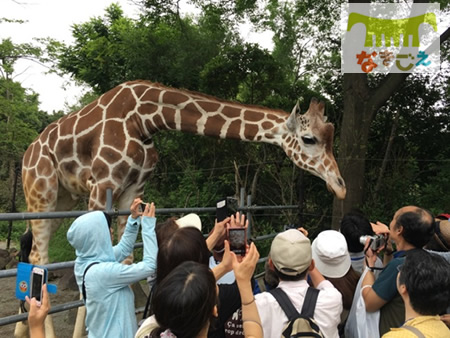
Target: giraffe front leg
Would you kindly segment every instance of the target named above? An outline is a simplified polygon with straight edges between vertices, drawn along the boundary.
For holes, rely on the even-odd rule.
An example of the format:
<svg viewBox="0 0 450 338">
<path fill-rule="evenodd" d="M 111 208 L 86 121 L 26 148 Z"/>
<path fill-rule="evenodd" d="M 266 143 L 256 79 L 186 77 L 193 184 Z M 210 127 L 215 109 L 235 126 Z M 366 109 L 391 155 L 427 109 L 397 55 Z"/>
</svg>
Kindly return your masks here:
<svg viewBox="0 0 450 338">
<path fill-rule="evenodd" d="M 20 321 L 22 322 L 17 322 L 15 327 L 14 336 L 16 338 L 25 338 L 29 337 L 28 324 L 28 322 L 26 321 Z M 19 314 L 23 313 L 22 308 L 19 308 Z"/>
<path fill-rule="evenodd" d="M 73 338 L 80 338 L 85 336 L 86 334 L 85 322 L 86 314 L 86 306 L 82 306 L 78 308 L 77 313 L 75 325 L 73 334 Z M 82 295 L 80 293 L 80 299 L 82 299 Z"/>
<path fill-rule="evenodd" d="M 31 220 L 32 235 L 33 233 L 32 246 L 31 251 L 29 255 L 29 260 L 30 264 L 37 265 L 44 265 L 49 263 L 48 251 L 52 228 L 53 228 L 51 220 Z"/>
</svg>

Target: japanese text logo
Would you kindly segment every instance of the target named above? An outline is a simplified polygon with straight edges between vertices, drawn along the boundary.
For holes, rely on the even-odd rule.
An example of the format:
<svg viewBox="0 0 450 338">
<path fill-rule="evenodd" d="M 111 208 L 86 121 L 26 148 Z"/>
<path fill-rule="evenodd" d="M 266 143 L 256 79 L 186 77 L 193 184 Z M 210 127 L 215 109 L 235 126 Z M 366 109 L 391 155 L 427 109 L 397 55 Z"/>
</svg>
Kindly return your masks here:
<svg viewBox="0 0 450 338">
<path fill-rule="evenodd" d="M 341 15 L 342 47 L 341 69 L 343 73 L 400 73 L 407 72 L 428 73 L 439 72 L 440 66 L 439 36 L 437 22 L 439 11 L 439 4 L 371 4 L 353 3 L 342 6 Z"/>
</svg>

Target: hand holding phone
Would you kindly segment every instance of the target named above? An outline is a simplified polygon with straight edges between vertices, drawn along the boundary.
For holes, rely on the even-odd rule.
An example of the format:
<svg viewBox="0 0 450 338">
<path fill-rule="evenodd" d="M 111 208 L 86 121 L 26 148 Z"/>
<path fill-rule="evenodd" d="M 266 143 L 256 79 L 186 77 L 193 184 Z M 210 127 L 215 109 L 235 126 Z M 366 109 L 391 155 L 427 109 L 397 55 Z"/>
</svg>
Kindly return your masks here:
<svg viewBox="0 0 450 338">
<path fill-rule="evenodd" d="M 31 299 L 27 295 L 25 301 L 30 305 L 28 319 L 28 323 L 30 327 L 30 332 L 33 337 L 35 332 L 40 332 L 44 333 L 44 326 L 45 326 L 44 322 L 50 309 L 50 303 L 49 296 L 47 290 L 47 284 L 43 284 L 42 291 L 43 296 L 41 301 L 41 305 L 38 305 L 36 299 Z"/>
<path fill-rule="evenodd" d="M 236 255 L 245 256 L 246 252 L 247 238 L 247 229 L 245 228 L 228 228 L 227 235 L 230 246 L 230 250 L 234 252 Z"/>
<path fill-rule="evenodd" d="M 33 267 L 31 274 L 30 285 L 31 285 L 30 290 L 30 298 L 35 298 L 38 306 L 40 306 L 42 301 L 43 294 L 42 293 L 42 288 L 44 283 L 46 283 L 47 275 L 46 277 L 46 272 L 43 268 L 37 267 Z"/>
<path fill-rule="evenodd" d="M 216 216 L 217 222 L 221 222 L 222 221 L 228 217 L 228 212 L 227 199 L 225 198 L 216 202 Z"/>
<path fill-rule="evenodd" d="M 143 203 L 143 202 L 139 204 L 139 210 L 142 214 L 144 212 L 146 207 L 147 203 Z"/>
</svg>

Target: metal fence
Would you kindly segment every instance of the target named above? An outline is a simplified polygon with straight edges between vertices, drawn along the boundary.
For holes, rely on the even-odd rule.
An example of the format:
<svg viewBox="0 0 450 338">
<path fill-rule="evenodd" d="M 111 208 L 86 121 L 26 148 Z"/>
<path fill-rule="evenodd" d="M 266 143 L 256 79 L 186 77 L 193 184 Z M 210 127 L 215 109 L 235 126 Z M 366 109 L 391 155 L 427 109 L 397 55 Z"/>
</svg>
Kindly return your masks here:
<svg viewBox="0 0 450 338">
<path fill-rule="evenodd" d="M 90 211 L 66 211 L 33 213 L 12 213 L 0 214 L 0 221 L 11 221 L 41 219 L 76 218 Z M 252 219 L 252 213 L 258 211 L 265 211 L 270 210 L 274 211 L 281 210 L 298 209 L 297 205 L 273 206 L 251 206 L 251 196 L 247 196 L 247 207 L 244 203 L 245 198 L 243 190 L 241 189 L 240 204 L 236 211 L 245 212 L 248 220 Z M 197 208 L 164 208 L 156 209 L 156 214 L 167 214 L 171 215 L 188 213 L 209 214 L 215 213 L 216 209 L 215 207 Z M 82 300 L 56 305 L 52 305 L 49 314 L 67 311 L 84 305 Z M 126 216 L 130 214 L 130 210 L 116 210 L 112 208 L 112 195 L 109 190 L 107 193 L 107 207 L 105 211 L 113 217 L 122 216 Z M 23 313 L 1 318 L 0 319 L 0 326 L 12 324 L 27 319 L 29 313 Z M 44 265 L 49 271 L 53 271 L 70 268 L 74 267 L 74 261 L 69 261 Z M 0 270 L 0 279 L 9 277 L 13 277 L 17 275 L 17 269 Z M 273 238 L 277 233 L 271 233 L 253 238 L 254 242 Z M 134 247 L 135 249 L 143 247 L 143 243 L 136 243 Z M 266 261 L 268 257 L 261 257 L 257 263 L 261 263 Z M 135 309 L 136 314 L 144 311 L 144 307 Z M 251 231 L 251 222 L 250 220 L 248 232 Z"/>
</svg>

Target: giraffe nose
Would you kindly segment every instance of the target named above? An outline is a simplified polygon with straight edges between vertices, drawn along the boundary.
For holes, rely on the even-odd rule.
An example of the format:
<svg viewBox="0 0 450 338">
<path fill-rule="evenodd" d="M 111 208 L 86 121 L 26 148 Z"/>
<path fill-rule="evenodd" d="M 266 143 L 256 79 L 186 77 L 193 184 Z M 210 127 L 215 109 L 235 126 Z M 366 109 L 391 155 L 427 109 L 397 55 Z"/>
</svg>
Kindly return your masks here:
<svg viewBox="0 0 450 338">
<path fill-rule="evenodd" d="M 340 177 L 337 178 L 338 185 L 342 187 L 343 186 L 345 186 L 345 184 L 342 178 Z"/>
</svg>

